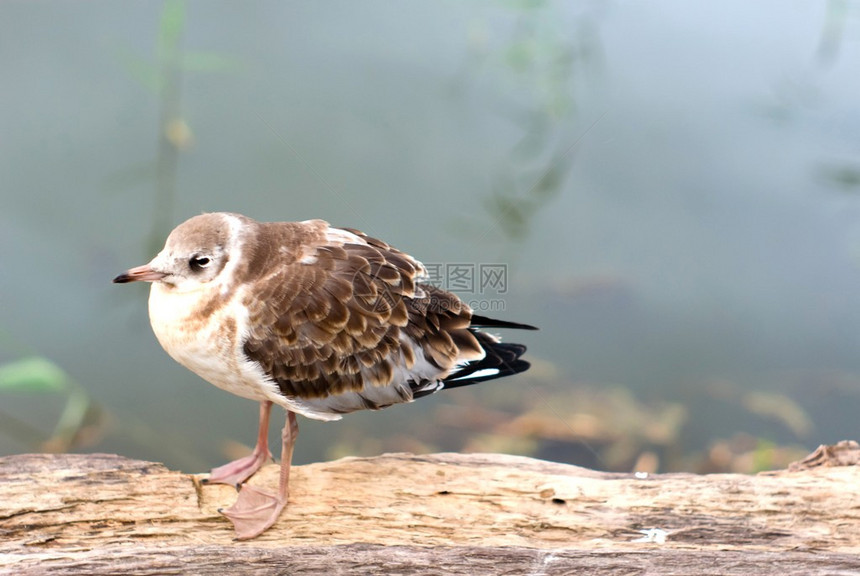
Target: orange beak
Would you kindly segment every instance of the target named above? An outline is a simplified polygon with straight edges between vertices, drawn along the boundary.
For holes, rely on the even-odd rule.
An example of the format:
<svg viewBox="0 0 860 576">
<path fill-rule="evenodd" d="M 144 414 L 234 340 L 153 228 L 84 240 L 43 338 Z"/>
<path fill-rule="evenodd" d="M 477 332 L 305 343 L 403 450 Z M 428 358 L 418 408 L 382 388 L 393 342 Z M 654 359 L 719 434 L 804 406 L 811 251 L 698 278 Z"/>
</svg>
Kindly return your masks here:
<svg viewBox="0 0 860 576">
<path fill-rule="evenodd" d="M 133 268 L 119 275 L 113 279 L 113 283 L 126 283 L 138 281 L 144 281 L 153 282 L 163 279 L 166 275 L 165 273 L 154 270 L 148 265 L 145 265 Z"/>
</svg>

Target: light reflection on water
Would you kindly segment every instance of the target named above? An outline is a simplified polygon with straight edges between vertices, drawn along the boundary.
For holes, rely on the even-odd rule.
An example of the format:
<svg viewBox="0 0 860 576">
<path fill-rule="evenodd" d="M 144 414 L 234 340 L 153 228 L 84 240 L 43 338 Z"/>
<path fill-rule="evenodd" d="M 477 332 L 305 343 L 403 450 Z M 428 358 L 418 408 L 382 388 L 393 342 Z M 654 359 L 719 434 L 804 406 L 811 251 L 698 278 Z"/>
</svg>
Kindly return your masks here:
<svg viewBox="0 0 860 576">
<path fill-rule="evenodd" d="M 741 452 L 765 445 L 811 447 L 854 435 L 860 403 L 858 253 L 858 95 L 857 44 L 845 41 L 860 23 L 835 2 L 813 6 L 725 4 L 709 12 L 676 1 L 622 8 L 612 3 L 486 3 L 390 6 L 382 3 L 290 6 L 263 2 L 237 11 L 229 5 L 191 3 L 176 48 L 188 64 L 173 80 L 180 89 L 173 97 L 158 92 L 157 42 L 160 6 L 150 3 L 32 4 L 6 2 L 0 10 L 0 63 L 7 79 L 0 97 L 2 185 L 0 192 L 0 361 L 37 353 L 56 361 L 105 408 L 105 427 L 85 450 L 108 450 L 197 470 L 223 461 L 228 441 L 251 442 L 257 408 L 210 387 L 171 362 L 154 341 L 145 316 L 145 289 L 109 285 L 114 274 L 146 260 L 169 226 L 200 211 L 232 210 L 261 219 L 321 218 L 365 230 L 433 264 L 506 264 L 508 288 L 504 294 L 463 293 L 505 318 L 541 325 L 541 333 L 505 336 L 528 344 L 536 366 L 527 375 L 328 425 L 304 421 L 296 455 L 299 463 L 358 451 L 459 449 L 522 452 L 600 467 L 629 468 L 641 452 L 659 453 L 663 467 L 706 469 L 693 455 L 715 445 Z M 63 404 L 57 397 L 7 394 L 0 402 L 4 413 L 49 433 Z M 168 97 L 176 99 L 183 119 L 159 145 L 158 127 Z M 2 454 L 35 448 L 18 437 L 0 434 Z M 175 187 L 176 194 L 158 204 L 159 173 Z"/>
</svg>

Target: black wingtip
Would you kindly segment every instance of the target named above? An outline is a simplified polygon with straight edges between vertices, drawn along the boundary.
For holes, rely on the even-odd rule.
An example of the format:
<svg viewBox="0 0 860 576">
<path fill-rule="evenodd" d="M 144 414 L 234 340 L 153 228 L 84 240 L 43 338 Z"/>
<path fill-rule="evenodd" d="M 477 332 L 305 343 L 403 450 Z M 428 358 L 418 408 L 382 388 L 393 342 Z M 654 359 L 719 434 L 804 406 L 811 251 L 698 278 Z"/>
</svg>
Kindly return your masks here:
<svg viewBox="0 0 860 576">
<path fill-rule="evenodd" d="M 526 352 L 526 346 L 521 344 L 499 342 L 484 333 L 474 332 L 485 352 L 485 357 L 478 361 L 469 363 L 454 372 L 444 379 L 445 388 L 455 388 L 504 377 L 524 372 L 529 369 L 530 363 L 519 358 Z"/>
<path fill-rule="evenodd" d="M 487 328 L 503 328 L 529 330 L 539 330 L 539 328 L 531 325 L 500 320 L 478 315 L 472 315 L 470 324 L 472 327 Z"/>
</svg>

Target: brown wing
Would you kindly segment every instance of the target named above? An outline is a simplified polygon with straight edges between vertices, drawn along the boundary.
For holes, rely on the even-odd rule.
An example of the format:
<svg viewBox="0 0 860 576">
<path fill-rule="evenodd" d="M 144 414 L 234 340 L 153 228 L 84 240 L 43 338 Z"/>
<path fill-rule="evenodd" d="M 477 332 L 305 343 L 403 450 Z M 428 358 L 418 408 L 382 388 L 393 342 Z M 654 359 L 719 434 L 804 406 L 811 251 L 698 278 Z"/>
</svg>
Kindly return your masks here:
<svg viewBox="0 0 860 576">
<path fill-rule="evenodd" d="M 244 344 L 245 354 L 260 365 L 287 396 L 309 399 L 360 391 L 366 386 L 389 386 L 396 374 L 410 373 L 416 363 L 416 349 L 443 375 L 464 359 L 480 358 L 483 354 L 480 344 L 468 330 L 471 312 L 456 296 L 433 287 L 415 285 L 425 270 L 418 261 L 380 241 L 353 230 L 348 231 L 367 243 L 333 240 L 319 227 L 314 234 L 309 231 L 301 243 L 281 242 L 288 250 L 257 258 L 254 266 L 272 272 L 257 281 L 259 290 L 247 295 L 245 302 L 250 312 L 249 324 L 252 328 Z"/>
</svg>

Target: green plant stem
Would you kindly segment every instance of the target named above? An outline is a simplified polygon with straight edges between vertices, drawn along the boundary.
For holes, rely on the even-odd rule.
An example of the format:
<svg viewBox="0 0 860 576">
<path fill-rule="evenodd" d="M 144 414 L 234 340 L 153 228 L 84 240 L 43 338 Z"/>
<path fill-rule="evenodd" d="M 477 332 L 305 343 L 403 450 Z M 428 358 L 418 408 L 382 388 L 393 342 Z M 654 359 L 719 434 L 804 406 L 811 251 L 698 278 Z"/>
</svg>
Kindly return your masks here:
<svg viewBox="0 0 860 576">
<path fill-rule="evenodd" d="M 166 0 L 164 7 L 159 41 L 160 89 L 160 108 L 158 146 L 156 165 L 156 188 L 155 209 L 151 242 L 155 252 L 160 248 L 164 238 L 173 226 L 179 156 L 179 148 L 169 139 L 168 130 L 173 122 L 179 121 L 181 112 L 181 87 L 182 73 L 180 63 L 180 43 L 184 26 L 183 20 L 184 2 L 173 0 Z"/>
</svg>

